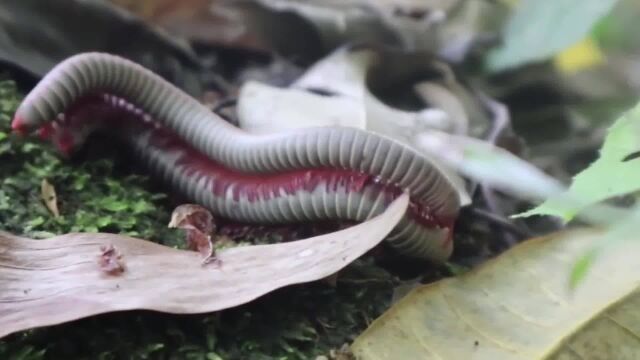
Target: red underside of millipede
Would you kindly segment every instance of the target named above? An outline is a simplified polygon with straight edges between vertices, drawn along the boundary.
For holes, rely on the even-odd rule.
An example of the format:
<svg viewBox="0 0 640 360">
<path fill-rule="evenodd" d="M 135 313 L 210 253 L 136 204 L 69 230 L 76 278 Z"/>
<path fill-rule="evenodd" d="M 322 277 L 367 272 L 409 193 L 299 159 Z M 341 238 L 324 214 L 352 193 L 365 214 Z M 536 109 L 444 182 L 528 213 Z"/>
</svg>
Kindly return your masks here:
<svg viewBox="0 0 640 360">
<path fill-rule="evenodd" d="M 117 102 L 116 98 L 103 95 L 86 96 L 69 108 L 62 118 L 38 128 L 39 137 L 51 141 L 64 155 L 69 155 L 82 144 L 87 134 L 101 128 L 111 131 L 134 131 L 140 134 L 151 132 L 149 145 L 170 152 L 179 151 L 184 154 L 176 165 L 184 168 L 185 176 L 207 176 L 215 179 L 211 184 L 211 191 L 218 196 L 224 196 L 231 187 L 234 198 L 239 199 L 241 195 L 246 195 L 249 201 L 274 198 L 282 193 L 291 194 L 301 191 L 313 191 L 319 186 L 325 186 L 327 191 L 336 191 L 340 186 L 352 191 L 360 191 L 366 186 L 373 186 L 385 194 L 385 203 L 390 203 L 403 192 L 397 185 L 385 183 L 380 177 L 351 170 L 339 169 L 305 169 L 274 173 L 246 173 L 228 168 L 198 152 L 178 137 L 156 123 L 151 122 L 142 112 Z M 427 204 L 421 204 L 411 199 L 408 212 L 412 219 L 429 228 L 445 228 L 449 230 L 449 239 L 443 243 L 443 247 L 450 246 L 454 217 L 436 217 Z M 21 118 L 14 118 L 12 125 L 13 131 L 25 135 L 28 131 Z"/>
</svg>

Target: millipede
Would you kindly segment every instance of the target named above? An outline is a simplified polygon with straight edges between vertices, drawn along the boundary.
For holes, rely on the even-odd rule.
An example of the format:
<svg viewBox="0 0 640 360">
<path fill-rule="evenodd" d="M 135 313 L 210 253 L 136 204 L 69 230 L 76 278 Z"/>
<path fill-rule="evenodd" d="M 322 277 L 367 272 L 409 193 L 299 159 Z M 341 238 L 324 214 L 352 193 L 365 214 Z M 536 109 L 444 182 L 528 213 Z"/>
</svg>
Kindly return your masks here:
<svg viewBox="0 0 640 360">
<path fill-rule="evenodd" d="M 102 131 L 120 137 L 132 146 L 136 155 L 154 176 L 192 201 L 207 207 L 217 216 L 243 222 L 261 224 L 280 224 L 326 220 L 342 220 L 363 221 L 378 214 L 401 193 L 408 192 L 411 200 L 406 214 L 387 239 L 389 245 L 404 255 L 438 262 L 446 261 L 453 249 L 452 234 L 460 203 L 455 188 L 430 160 L 409 146 L 383 135 L 349 127 L 322 127 L 294 129 L 272 134 L 251 134 L 224 120 L 198 101 L 151 71 L 127 59 L 105 53 L 85 53 L 70 57 L 53 68 L 24 99 L 17 110 L 12 123 L 14 131 L 24 135 L 38 130 L 41 136 L 52 141 L 62 151 L 69 152 L 83 143 L 91 132 Z"/>
</svg>

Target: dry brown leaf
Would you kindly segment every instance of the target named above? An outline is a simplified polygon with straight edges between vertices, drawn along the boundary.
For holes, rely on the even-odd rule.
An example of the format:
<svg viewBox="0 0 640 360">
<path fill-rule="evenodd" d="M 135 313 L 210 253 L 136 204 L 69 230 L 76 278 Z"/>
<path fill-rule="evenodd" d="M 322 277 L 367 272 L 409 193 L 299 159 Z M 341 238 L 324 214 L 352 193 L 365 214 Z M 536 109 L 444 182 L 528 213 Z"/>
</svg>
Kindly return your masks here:
<svg viewBox="0 0 640 360">
<path fill-rule="evenodd" d="M 32 0 L 0 1 L 0 60 L 24 71 L 34 79 L 42 77 L 61 61 L 75 54 L 91 51 L 107 52 L 125 57 L 150 69 L 194 96 L 199 96 L 202 91 L 202 68 L 199 58 L 188 44 L 162 31 L 150 28 L 147 24 L 105 1 L 67 0 L 48 1 Z"/>
<path fill-rule="evenodd" d="M 236 47 L 265 52 L 269 52 L 276 48 L 281 48 L 289 42 L 300 43 L 301 37 L 295 34 L 303 30 L 299 19 L 294 23 L 284 20 L 291 20 L 292 15 L 283 15 L 270 11 L 253 1 L 205 0 L 186 0 L 182 1 L 164 0 L 110 0 L 116 5 L 126 9 L 143 19 L 150 24 L 163 28 L 169 33 L 193 41 L 209 44 Z M 293 27 L 296 31 L 292 34 L 285 32 Z M 304 35 L 308 35 L 311 29 L 307 29 Z"/>
<path fill-rule="evenodd" d="M 172 228 L 179 228 L 186 231 L 186 235 L 187 247 L 191 250 L 198 251 L 205 259 L 205 263 L 215 259 L 214 247 L 213 246 L 212 237 L 215 227 L 213 216 L 210 211 L 202 206 L 195 204 L 183 204 L 174 209 L 172 213 L 171 220 L 167 227 Z"/>
<path fill-rule="evenodd" d="M 118 275 L 125 271 L 125 264 L 123 260 L 123 255 L 119 253 L 115 247 L 111 244 L 100 247 L 100 254 L 98 258 L 98 263 L 102 271 L 107 274 L 112 275 Z"/>
<path fill-rule="evenodd" d="M 441 40 L 440 28 L 448 13 L 454 13 L 461 0 L 341 0 L 312 1 L 308 0 L 255 0 L 247 1 L 225 0 L 109 0 L 113 3 L 128 10 L 141 17 L 151 24 L 159 26 L 174 35 L 205 44 L 229 46 L 269 52 L 301 56 L 310 61 L 346 43 L 367 43 L 397 47 L 410 50 L 425 50 L 433 52 L 443 46 L 446 54 L 451 52 L 448 40 L 451 36 Z M 474 39 L 473 34 L 465 34 L 465 44 Z"/>
<path fill-rule="evenodd" d="M 132 12 L 144 19 L 153 22 L 164 22 L 168 18 L 189 18 L 194 17 L 211 6 L 212 0 L 182 0 L 178 2 L 173 0 L 111 0 L 111 2 Z"/>
<path fill-rule="evenodd" d="M 203 233 L 210 234 L 215 230 L 215 225 L 213 217 L 209 210 L 208 210 L 202 206 L 195 204 L 184 204 L 175 208 L 172 214 L 168 227 L 173 228 L 177 228 L 189 230 L 197 230 Z"/>
<path fill-rule="evenodd" d="M 217 256 L 222 262 L 217 266 L 201 266 L 200 254 L 162 246 L 145 240 L 110 234 L 69 234 L 43 240 L 34 240 L 0 233 L 0 300 L 0 337 L 23 330 L 66 322 L 101 313 L 137 309 L 144 309 L 172 313 L 200 313 L 218 311 L 248 302 L 280 287 L 322 279 L 338 271 L 379 243 L 394 228 L 406 211 L 408 204 L 408 195 L 404 194 L 392 203 L 384 213 L 368 221 L 334 233 L 286 243 L 232 248 L 221 251 Z M 94 257 L 105 246 L 113 246 L 126 261 L 126 271 L 114 276 L 105 273 Z"/>
<path fill-rule="evenodd" d="M 43 179 L 41 183 L 41 197 L 45 205 L 52 214 L 56 217 L 60 216 L 59 210 L 57 204 L 57 197 L 54 186 L 45 179 Z"/>
</svg>

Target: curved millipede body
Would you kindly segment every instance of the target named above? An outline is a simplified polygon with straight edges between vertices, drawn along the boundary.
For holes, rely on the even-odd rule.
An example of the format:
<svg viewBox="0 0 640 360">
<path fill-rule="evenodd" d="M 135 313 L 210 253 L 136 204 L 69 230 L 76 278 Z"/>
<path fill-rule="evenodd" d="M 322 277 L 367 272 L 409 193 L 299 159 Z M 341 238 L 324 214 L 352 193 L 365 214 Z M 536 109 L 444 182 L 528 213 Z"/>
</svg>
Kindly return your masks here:
<svg viewBox="0 0 640 360">
<path fill-rule="evenodd" d="M 111 117 L 127 120 L 105 124 L 123 133 L 153 172 L 197 202 L 207 206 L 218 215 L 242 221 L 272 223 L 325 219 L 363 220 L 378 213 L 401 191 L 409 191 L 412 201 L 412 208 L 390 237 L 391 244 L 405 254 L 442 262 L 451 252 L 451 228 L 459 207 L 457 194 L 446 179 L 427 159 L 410 148 L 389 138 L 353 128 L 320 128 L 298 129 L 277 134 L 257 135 L 246 133 L 221 119 L 204 106 L 161 78 L 136 64 L 113 55 L 90 53 L 75 56 L 65 61 L 52 70 L 24 100 L 15 115 L 13 126 L 17 131 L 27 132 L 38 128 L 47 129 L 63 112 L 69 118 L 84 119 L 91 116 L 86 109 L 97 109 L 104 115 L 113 110 Z M 72 120 L 58 127 L 78 127 Z"/>
</svg>

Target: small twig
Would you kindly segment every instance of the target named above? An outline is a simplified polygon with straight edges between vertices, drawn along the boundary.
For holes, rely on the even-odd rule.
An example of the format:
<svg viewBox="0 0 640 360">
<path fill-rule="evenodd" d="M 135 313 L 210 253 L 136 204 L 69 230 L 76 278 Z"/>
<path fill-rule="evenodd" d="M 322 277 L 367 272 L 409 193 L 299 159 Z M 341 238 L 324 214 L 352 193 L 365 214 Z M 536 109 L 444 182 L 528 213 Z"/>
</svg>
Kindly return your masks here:
<svg viewBox="0 0 640 360">
<path fill-rule="evenodd" d="M 382 284 L 386 284 L 390 283 L 390 281 L 385 279 L 367 278 L 360 279 L 350 278 L 342 278 L 337 281 L 341 284 L 360 285 Z"/>
<path fill-rule="evenodd" d="M 487 209 L 493 213 L 498 213 L 502 216 L 505 216 L 501 210 L 495 195 L 495 192 L 486 185 L 484 184 L 479 184 L 479 190 L 486 205 Z"/>
<path fill-rule="evenodd" d="M 511 117 L 508 108 L 503 104 L 489 97 L 482 92 L 476 91 L 477 95 L 483 103 L 487 109 L 491 112 L 493 121 L 491 129 L 486 137 L 486 141 L 495 144 L 503 133 L 511 124 Z"/>
<path fill-rule="evenodd" d="M 207 79 L 211 85 L 220 91 L 226 94 L 232 93 L 233 89 L 233 85 L 229 82 L 223 77 L 218 74 L 212 72 L 208 74 L 208 78 Z"/>
<path fill-rule="evenodd" d="M 235 97 L 226 97 L 217 101 L 212 108 L 212 112 L 218 113 L 221 111 L 233 106 L 237 105 L 237 98 Z"/>
<path fill-rule="evenodd" d="M 515 224 L 504 217 L 496 214 L 476 207 L 473 207 L 469 209 L 472 214 L 502 228 L 502 229 L 511 233 L 512 234 L 522 238 L 529 238 L 533 235 L 527 230 L 523 229 Z"/>
<path fill-rule="evenodd" d="M 506 129 L 510 126 L 511 120 L 510 114 L 508 108 L 503 104 L 494 100 L 477 89 L 475 93 L 487 110 L 491 113 L 492 119 L 492 124 L 490 129 L 484 140 L 487 142 L 495 145 Z M 478 186 L 486 187 L 484 185 L 478 182 L 473 182 L 470 187 L 470 193 L 476 193 Z M 486 197 L 488 191 L 483 191 L 483 197 Z M 489 202 L 491 199 L 485 199 Z"/>
<path fill-rule="evenodd" d="M 471 187 L 472 194 L 479 190 L 489 212 L 476 208 L 471 209 L 475 214 L 499 226 L 502 230 L 504 242 L 507 246 L 513 246 L 517 241 L 514 235 L 521 237 L 527 238 L 531 236 L 530 232 L 518 226 L 513 222 L 508 221 L 496 198 L 495 192 L 487 185 L 481 182 L 475 182 Z M 504 104 L 495 100 L 478 90 L 474 92 L 487 110 L 491 113 L 492 121 L 491 127 L 488 132 L 485 138 L 486 142 L 496 145 L 507 130 L 510 130 L 511 124 L 511 118 L 509 110 Z"/>
<path fill-rule="evenodd" d="M 237 105 L 237 97 L 226 97 L 217 101 L 210 110 L 218 115 L 228 122 L 237 126 L 239 124 L 237 118 L 233 117 L 230 117 L 223 113 L 223 109 L 224 110 Z"/>
</svg>

